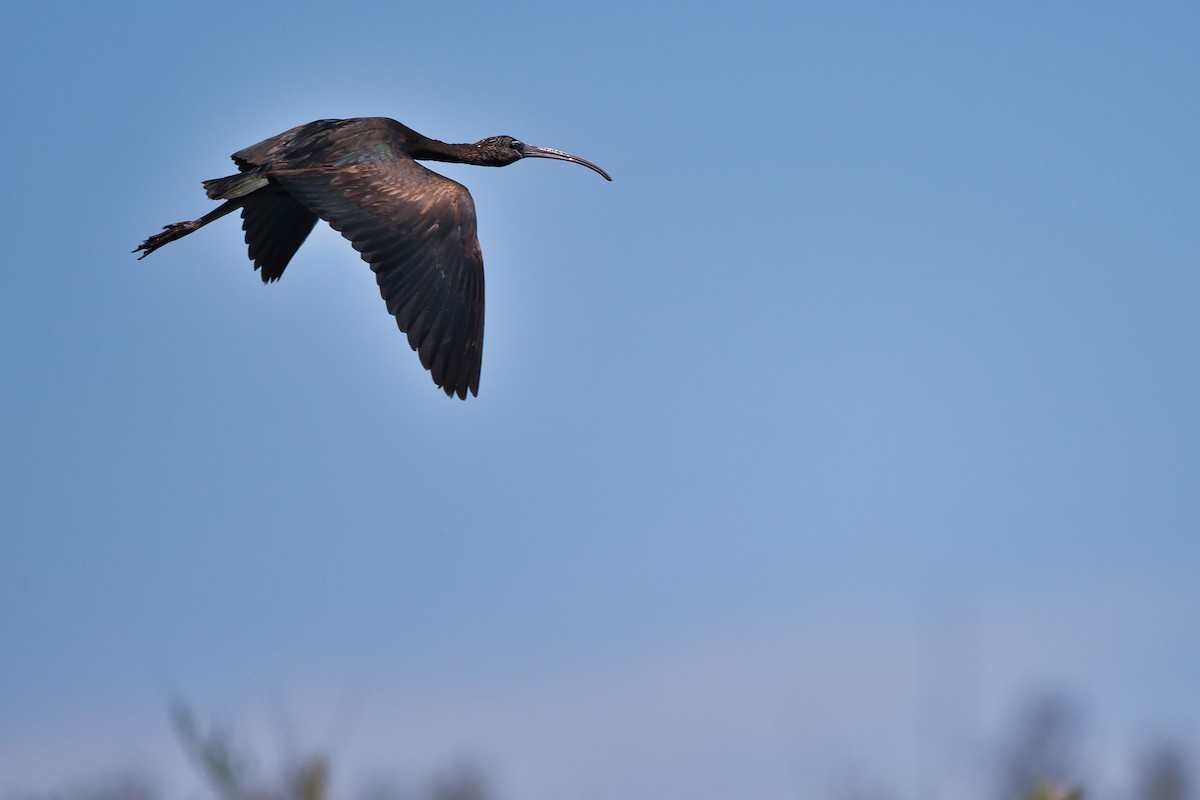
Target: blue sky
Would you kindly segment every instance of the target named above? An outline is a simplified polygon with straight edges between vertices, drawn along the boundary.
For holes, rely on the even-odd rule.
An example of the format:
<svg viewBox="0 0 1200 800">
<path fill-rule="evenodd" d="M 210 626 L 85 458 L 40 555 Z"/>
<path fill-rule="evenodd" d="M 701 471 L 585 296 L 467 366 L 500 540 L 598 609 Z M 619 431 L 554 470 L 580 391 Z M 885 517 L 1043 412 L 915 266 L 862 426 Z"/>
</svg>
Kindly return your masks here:
<svg viewBox="0 0 1200 800">
<path fill-rule="evenodd" d="M 168 783 L 194 781 L 168 729 L 171 699 L 247 727 L 268 747 L 284 717 L 304 746 L 332 749 L 341 781 L 378 771 L 417 774 L 465 754 L 485 763 L 508 798 L 811 797 L 857 775 L 920 797 L 969 797 L 1013 709 L 1037 691 L 1066 690 L 1088 710 L 1096 774 L 1119 782 L 1142 741 L 1168 736 L 1200 751 L 1200 380 L 1200 180 L 1199 9 L 1193 4 L 778 3 L 698 8 L 693 4 L 342 4 L 30 4 L 12 11 L 0 35 L 5 71 L 6 289 L 0 297 L 1 590 L 0 791 L 49 786 L 124 764 L 152 763 Z M 229 173 L 231 152 L 312 118 L 389 115 L 432 137 L 465 142 L 500 133 L 580 154 L 611 172 L 613 184 L 570 164 L 531 160 L 502 170 L 436 165 L 474 193 L 487 271 L 487 334 L 480 396 L 462 404 L 436 390 L 386 313 L 369 270 L 338 235 L 319 227 L 278 284 L 264 288 L 248 264 L 237 222 L 227 218 L 139 263 L 128 251 L 161 226 L 208 210 L 199 181 Z"/>
</svg>

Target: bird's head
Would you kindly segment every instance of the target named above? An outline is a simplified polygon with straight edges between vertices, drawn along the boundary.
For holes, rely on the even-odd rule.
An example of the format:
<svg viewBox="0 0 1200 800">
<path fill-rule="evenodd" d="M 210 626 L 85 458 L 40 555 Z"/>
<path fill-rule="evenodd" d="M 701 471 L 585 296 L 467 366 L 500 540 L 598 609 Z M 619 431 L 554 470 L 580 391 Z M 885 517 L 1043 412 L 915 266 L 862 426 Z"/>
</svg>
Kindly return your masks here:
<svg viewBox="0 0 1200 800">
<path fill-rule="evenodd" d="M 478 153 L 480 165 L 501 167 L 506 166 L 522 158 L 525 145 L 521 141 L 509 136 L 493 136 L 481 140 L 475 143 L 474 147 Z"/>
<path fill-rule="evenodd" d="M 607 180 L 611 181 L 611 177 L 600 167 L 580 157 L 554 149 L 527 144 L 511 136 L 495 136 L 481 140 L 474 145 L 478 155 L 480 166 L 506 166 L 523 158 L 534 157 L 562 160 L 580 164 L 597 172 Z"/>
</svg>

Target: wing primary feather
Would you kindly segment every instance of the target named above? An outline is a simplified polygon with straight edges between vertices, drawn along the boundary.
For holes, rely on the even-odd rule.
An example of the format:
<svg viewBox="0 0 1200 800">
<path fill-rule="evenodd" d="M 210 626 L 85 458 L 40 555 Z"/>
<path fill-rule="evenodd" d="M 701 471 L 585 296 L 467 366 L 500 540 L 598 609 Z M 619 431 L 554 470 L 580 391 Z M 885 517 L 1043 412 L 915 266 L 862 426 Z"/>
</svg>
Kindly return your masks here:
<svg viewBox="0 0 1200 800">
<path fill-rule="evenodd" d="M 265 283 L 277 280 L 316 224 L 317 216 L 294 199 L 282 193 L 272 192 L 256 196 L 242 208 L 243 226 L 249 255 Z"/>
</svg>

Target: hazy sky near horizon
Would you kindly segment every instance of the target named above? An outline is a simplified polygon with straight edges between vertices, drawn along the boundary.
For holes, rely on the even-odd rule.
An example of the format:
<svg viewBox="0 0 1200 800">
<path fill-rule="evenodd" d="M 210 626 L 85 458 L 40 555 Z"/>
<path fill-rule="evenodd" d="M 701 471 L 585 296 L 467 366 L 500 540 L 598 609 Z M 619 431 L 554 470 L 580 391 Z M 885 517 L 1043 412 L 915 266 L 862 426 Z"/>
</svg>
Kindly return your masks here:
<svg viewBox="0 0 1200 800">
<path fill-rule="evenodd" d="M 231 722 L 288 716 L 305 746 L 332 747 L 343 780 L 383 768 L 414 774 L 465 753 L 482 760 L 509 798 L 798 797 L 856 776 L 927 798 L 965 796 L 1004 723 L 1031 693 L 1064 690 L 1086 708 L 1106 776 L 1156 736 L 1200 750 L 1200 161 L 1200 8 L 1193 3 L 965 4 L 914 3 L 593 4 L 361 3 L 25 4 L 3 25 L 6 290 L 0 294 L 0 533 L 0 794 L 141 761 L 187 776 L 165 716 L 172 698 Z M 535 159 L 500 170 L 435 164 L 474 193 L 487 272 L 487 329 L 480 397 L 452 402 L 434 387 L 384 309 L 368 267 L 322 224 L 274 286 L 259 283 L 232 217 L 138 261 L 128 251 L 162 226 L 209 210 L 199 181 L 231 172 L 231 152 L 313 118 L 387 115 L 447 142 L 504 134 L 576 153 L 605 167 L 613 183 L 573 165 Z"/>
</svg>

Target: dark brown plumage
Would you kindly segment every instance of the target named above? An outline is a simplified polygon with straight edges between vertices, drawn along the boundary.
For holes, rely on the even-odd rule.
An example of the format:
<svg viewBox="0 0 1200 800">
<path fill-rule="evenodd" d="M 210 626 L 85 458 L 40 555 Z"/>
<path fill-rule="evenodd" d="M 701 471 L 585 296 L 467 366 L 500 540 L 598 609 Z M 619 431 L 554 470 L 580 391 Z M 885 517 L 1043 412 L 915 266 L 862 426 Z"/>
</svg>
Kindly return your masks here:
<svg viewBox="0 0 1200 800">
<path fill-rule="evenodd" d="M 478 393 L 484 324 L 484 277 L 473 200 L 465 187 L 418 164 L 417 159 L 503 167 L 525 157 L 553 158 L 581 164 L 612 180 L 600 167 L 573 155 L 524 143 L 507 136 L 492 137 L 472 144 L 449 144 L 428 138 L 389 118 L 365 118 L 345 120 L 323 120 L 300 126 L 233 154 L 239 174 L 203 182 L 209 198 L 225 202 L 198 220 L 169 225 L 135 249 L 140 258 L 239 208 L 249 255 L 264 282 L 276 281 L 320 218 L 348 239 L 375 273 L 384 302 L 436 384 L 452 397 Z"/>
</svg>

